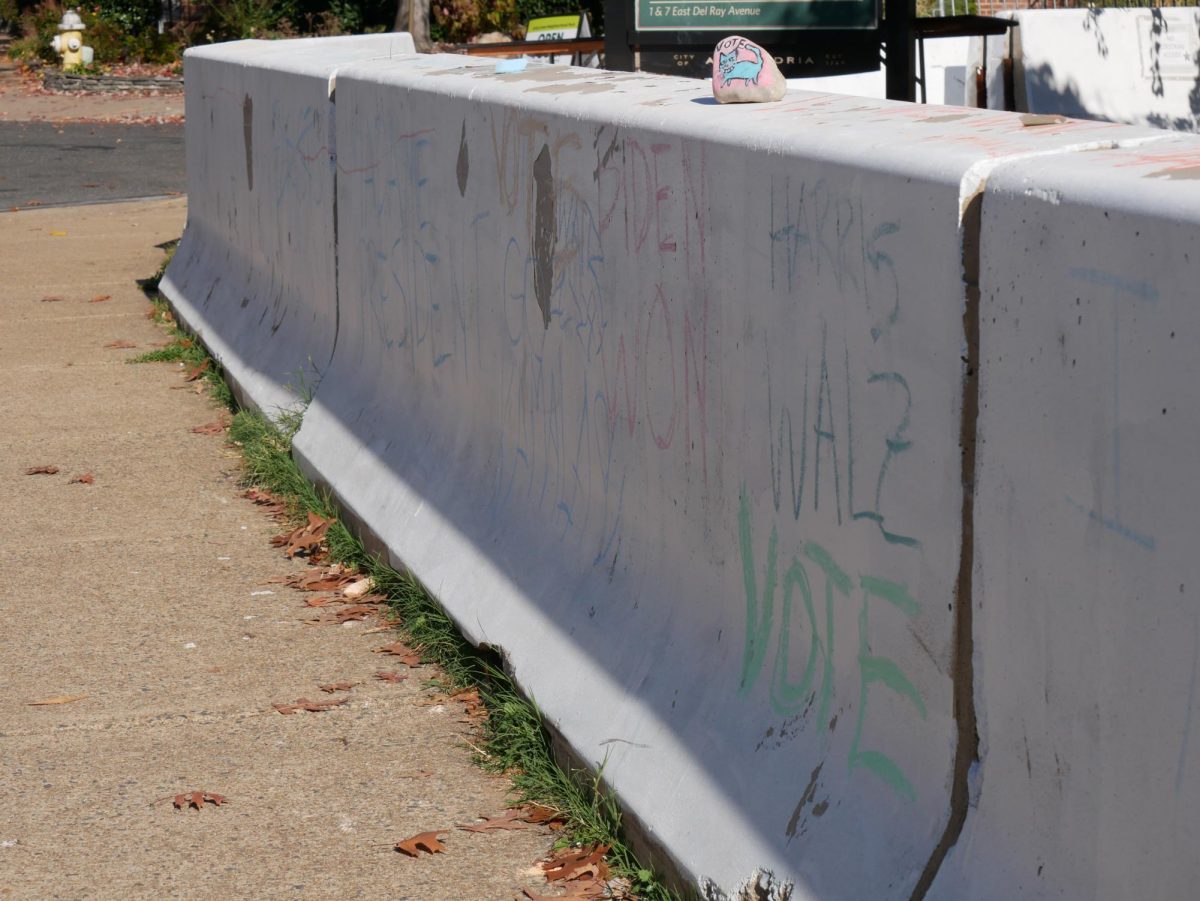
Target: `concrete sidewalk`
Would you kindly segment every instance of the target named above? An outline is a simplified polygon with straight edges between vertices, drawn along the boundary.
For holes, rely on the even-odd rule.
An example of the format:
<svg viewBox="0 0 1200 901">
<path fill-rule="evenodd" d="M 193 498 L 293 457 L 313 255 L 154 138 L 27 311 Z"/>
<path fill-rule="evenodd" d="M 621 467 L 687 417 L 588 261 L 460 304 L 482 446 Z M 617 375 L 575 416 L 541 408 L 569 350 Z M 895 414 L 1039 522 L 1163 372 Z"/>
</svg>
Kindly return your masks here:
<svg viewBox="0 0 1200 901">
<path fill-rule="evenodd" d="M 238 493 L 236 453 L 222 439 L 189 431 L 218 417 L 218 412 L 165 364 L 127 365 L 124 360 L 166 337 L 144 315 L 148 306 L 132 280 L 152 274 L 163 257 L 156 245 L 180 235 L 184 219 L 183 200 L 0 213 L 0 418 L 0 503 L 5 529 L 0 589 L 0 898 L 342 898 L 511 899 L 523 885 L 545 885 L 530 869 L 549 847 L 548 833 L 538 830 L 473 834 L 452 827 L 504 811 L 507 783 L 472 766 L 458 705 L 427 705 L 432 668 L 419 667 L 400 685 L 374 680 L 376 670 L 398 668 L 370 650 L 394 640 L 388 633 L 364 635 L 367 624 L 308 626 L 303 594 L 269 580 L 304 568 L 267 543 L 281 529 Z M 272 703 L 325 698 L 318 683 L 356 682 L 347 705 L 319 713 L 278 714 Z M 391 850 L 396 841 L 434 829 L 447 829 L 446 853 L 413 860 Z M 229 803 L 196 811 L 175 811 L 169 797 L 193 789 L 224 795 Z M 44 707 L 29 703 L 65 696 L 81 699 Z M 24 475 L 37 466 L 59 466 L 55 475 Z M 133 350 L 105 347 L 112 342 L 132 342 Z M 92 485 L 70 481 L 91 473 Z"/>
</svg>

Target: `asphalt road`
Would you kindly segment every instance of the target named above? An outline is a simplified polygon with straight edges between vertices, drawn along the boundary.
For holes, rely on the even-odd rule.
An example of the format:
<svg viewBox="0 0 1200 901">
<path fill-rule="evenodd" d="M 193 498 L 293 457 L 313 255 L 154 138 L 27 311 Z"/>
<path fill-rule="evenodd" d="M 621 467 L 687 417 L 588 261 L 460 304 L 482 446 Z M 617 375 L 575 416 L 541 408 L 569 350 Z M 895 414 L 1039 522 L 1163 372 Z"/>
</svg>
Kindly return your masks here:
<svg viewBox="0 0 1200 901">
<path fill-rule="evenodd" d="M 26 122 L 0 122 L 0 211 L 21 207 L 101 202 L 182 193 L 186 190 L 183 125 L 139 125 Z"/>
</svg>

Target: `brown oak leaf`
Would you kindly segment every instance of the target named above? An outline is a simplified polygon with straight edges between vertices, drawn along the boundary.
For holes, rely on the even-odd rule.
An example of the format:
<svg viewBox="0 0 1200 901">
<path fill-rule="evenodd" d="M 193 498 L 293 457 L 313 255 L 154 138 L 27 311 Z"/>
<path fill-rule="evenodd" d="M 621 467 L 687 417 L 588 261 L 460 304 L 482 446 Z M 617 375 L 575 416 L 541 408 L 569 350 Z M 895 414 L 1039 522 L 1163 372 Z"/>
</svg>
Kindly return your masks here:
<svg viewBox="0 0 1200 901">
<path fill-rule="evenodd" d="M 543 873 L 548 881 L 562 881 L 579 879 L 585 877 L 592 879 L 608 879 L 608 868 L 603 859 L 610 846 L 606 845 L 597 845 L 578 848 L 566 848 L 542 864 Z"/>
<path fill-rule="evenodd" d="M 446 830 L 436 830 L 418 834 L 399 842 L 395 846 L 395 850 L 411 857 L 419 857 L 422 851 L 431 854 L 445 852 L 445 847 L 439 839 L 439 836 L 446 834 Z"/>
<path fill-rule="evenodd" d="M 186 374 L 184 380 L 187 382 L 197 381 L 208 369 L 210 364 L 210 360 L 206 358 L 198 365 L 189 370 Z"/>
<path fill-rule="evenodd" d="M 27 468 L 23 473 L 28 476 L 33 475 L 52 475 L 56 474 L 60 471 L 59 467 L 52 465 L 42 465 Z"/>
<path fill-rule="evenodd" d="M 92 303 L 96 303 L 105 302 L 111 300 L 111 295 L 104 294 L 106 295 L 96 295 L 88 302 Z"/>
<path fill-rule="evenodd" d="M 552 807 L 534 803 L 525 805 L 521 809 L 525 820 L 531 824 L 540 825 L 544 824 L 554 828 L 561 828 L 565 821 L 564 813 Z"/>
<path fill-rule="evenodd" d="M 227 802 L 227 798 L 216 793 L 201 791 L 193 791 L 176 795 L 172 800 L 174 808 L 181 810 L 189 807 L 196 810 L 200 810 L 206 801 L 218 807 Z"/>
<path fill-rule="evenodd" d="M 612 897 L 632 897 L 624 895 L 610 895 L 608 882 L 604 880 L 590 880 L 588 881 L 576 881 L 560 887 L 567 889 L 563 894 L 555 895 L 546 895 L 538 893 L 529 887 L 522 890 L 523 898 L 533 901 L 558 901 L 558 899 L 576 899 L 576 901 L 599 901 Z"/>
<path fill-rule="evenodd" d="M 492 817 L 481 815 L 482 823 L 476 824 L 457 824 L 457 828 L 466 831 L 480 833 L 487 833 L 500 830 L 517 830 L 529 828 L 531 824 L 523 818 L 523 812 L 518 809 L 513 809 L 500 816 Z"/>
<path fill-rule="evenodd" d="M 71 478 L 68 484 L 81 484 L 90 485 L 94 483 L 94 477 L 92 473 L 88 472 Z"/>
<path fill-rule="evenodd" d="M 126 339 L 120 339 L 104 344 L 104 348 L 117 349 L 124 349 L 135 348 L 137 345 L 133 342 Z"/>
<path fill-rule="evenodd" d="M 329 595 L 324 597 L 311 598 L 306 601 L 305 606 L 312 608 L 318 608 L 342 603 L 341 599 Z"/>
<path fill-rule="evenodd" d="M 42 298 L 41 302 L 51 303 L 49 302 L 60 302 L 64 301 L 64 297 L 60 296 L 56 296 L 47 295 Z"/>
<path fill-rule="evenodd" d="M 226 423 L 220 419 L 212 422 L 189 429 L 192 433 L 206 435 L 214 435 L 224 432 L 226 428 Z"/>
<path fill-rule="evenodd" d="M 334 590 L 351 581 L 355 580 L 358 576 L 339 564 L 331 566 L 320 568 L 313 572 L 292 574 L 275 580 L 304 591 L 323 591 Z"/>
<path fill-rule="evenodd" d="M 323 712 L 348 703 L 351 698 L 347 697 L 332 699 L 327 701 L 315 702 L 305 698 L 300 698 L 290 704 L 275 703 L 271 706 L 280 713 L 286 715 L 291 715 L 298 711 L 315 712 Z"/>
<path fill-rule="evenodd" d="M 476 718 L 486 717 L 487 712 L 476 688 L 465 688 L 457 691 L 450 695 L 451 699 L 459 701 L 463 703 L 465 707 L 465 712 L 469 717 Z"/>
<path fill-rule="evenodd" d="M 371 649 L 373 652 L 397 657 L 404 664 L 411 667 L 415 667 L 421 664 L 420 656 L 410 648 L 402 642 L 396 642 L 392 644 Z"/>
<path fill-rule="evenodd" d="M 242 492 L 241 496 L 252 501 L 266 513 L 274 517 L 280 517 L 287 514 L 288 506 L 283 499 L 268 491 L 258 488 L 252 488 Z"/>
<path fill-rule="evenodd" d="M 310 511 L 307 515 L 307 522 L 302 526 L 284 535 L 276 536 L 271 539 L 271 545 L 278 547 L 285 547 L 285 553 L 290 558 L 302 552 L 312 554 L 324 540 L 328 530 L 335 520 L 321 517 Z"/>
<path fill-rule="evenodd" d="M 378 680 L 391 683 L 398 683 L 406 680 L 408 676 L 396 672 L 384 671 L 380 671 L 375 673 L 375 678 Z"/>
<path fill-rule="evenodd" d="M 340 691 L 348 691 L 362 683 L 343 681 L 334 683 L 321 684 L 317 686 L 322 692 L 329 693 L 334 693 Z"/>
</svg>

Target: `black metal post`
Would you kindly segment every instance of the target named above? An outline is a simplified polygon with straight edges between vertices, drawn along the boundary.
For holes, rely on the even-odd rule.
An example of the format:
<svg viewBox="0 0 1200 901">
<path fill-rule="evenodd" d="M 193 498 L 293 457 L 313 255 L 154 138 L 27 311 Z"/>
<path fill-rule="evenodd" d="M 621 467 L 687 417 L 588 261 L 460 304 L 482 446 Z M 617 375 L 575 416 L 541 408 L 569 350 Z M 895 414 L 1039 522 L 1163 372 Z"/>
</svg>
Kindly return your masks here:
<svg viewBox="0 0 1200 901">
<path fill-rule="evenodd" d="M 605 0 L 604 9 L 605 69 L 617 71 L 634 71 L 634 54 L 631 47 L 628 33 L 632 22 L 633 0 Z"/>
<path fill-rule="evenodd" d="M 886 95 L 888 99 L 915 102 L 916 60 L 913 24 L 916 17 L 916 0 L 886 0 L 883 29 L 886 52 Z"/>
</svg>

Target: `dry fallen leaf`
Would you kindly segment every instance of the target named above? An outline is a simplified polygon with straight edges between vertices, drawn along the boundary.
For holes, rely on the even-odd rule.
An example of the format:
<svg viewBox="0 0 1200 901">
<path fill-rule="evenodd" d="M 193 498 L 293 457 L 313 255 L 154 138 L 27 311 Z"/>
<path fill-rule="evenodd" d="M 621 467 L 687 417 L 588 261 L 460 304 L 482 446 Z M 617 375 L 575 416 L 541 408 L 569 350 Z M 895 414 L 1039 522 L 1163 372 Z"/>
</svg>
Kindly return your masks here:
<svg viewBox="0 0 1200 901">
<path fill-rule="evenodd" d="M 479 833 L 486 833 L 501 830 L 517 830 L 529 828 L 531 824 L 523 818 L 521 809 L 508 810 L 505 814 L 496 817 L 480 816 L 484 822 L 477 824 L 456 824 L 460 830 Z"/>
<path fill-rule="evenodd" d="M 587 881 L 576 881 L 562 887 L 567 890 L 562 894 L 554 895 L 546 895 L 538 893 L 529 887 L 522 890 L 523 898 L 532 901 L 560 901 L 560 899 L 576 899 L 576 901 L 599 901 L 614 896 L 610 895 L 608 882 L 604 880 L 591 880 Z"/>
<path fill-rule="evenodd" d="M 271 582 L 285 584 L 304 591 L 325 591 L 337 589 L 359 577 L 340 564 L 336 564 L 304 573 L 298 573 L 270 580 Z"/>
<path fill-rule="evenodd" d="M 457 691 L 451 694 L 449 698 L 462 702 L 465 706 L 465 711 L 468 716 L 476 718 L 486 717 L 487 711 L 480 697 L 477 689 L 473 688 L 465 688 Z"/>
<path fill-rule="evenodd" d="M 70 479 L 68 484 L 83 484 L 90 485 L 94 483 L 94 477 L 92 473 L 88 472 Z"/>
<path fill-rule="evenodd" d="M 411 857 L 418 857 L 422 851 L 431 854 L 444 852 L 445 848 L 438 836 L 445 834 L 447 830 L 438 830 L 418 834 L 399 842 L 395 846 L 395 850 Z"/>
<path fill-rule="evenodd" d="M 311 555 L 322 543 L 329 528 L 336 520 L 321 517 L 310 511 L 307 515 L 307 522 L 302 526 L 284 535 L 275 536 L 271 540 L 272 545 L 278 547 L 285 547 L 285 553 L 290 558 L 302 552 Z"/>
<path fill-rule="evenodd" d="M 45 296 L 40 300 L 43 302 L 60 302 L 64 301 L 64 297 L 60 296 L 49 296 Z"/>
<path fill-rule="evenodd" d="M 209 359 L 206 358 L 198 365 L 189 370 L 185 376 L 185 381 L 190 382 L 197 380 L 208 370 L 210 363 Z"/>
<path fill-rule="evenodd" d="M 329 693 L 334 693 L 340 691 L 348 691 L 362 683 L 343 681 L 340 682 L 317 685 L 322 692 Z"/>
<path fill-rule="evenodd" d="M 378 615 L 380 611 L 378 606 L 366 604 L 359 604 L 344 607 L 331 613 L 333 621 L 340 623 L 352 621 L 363 621 L 372 616 Z"/>
<path fill-rule="evenodd" d="M 172 800 L 174 808 L 182 810 L 188 807 L 199 810 L 208 802 L 218 807 L 227 802 L 227 798 L 215 793 L 200 791 L 193 791 L 176 795 Z"/>
<path fill-rule="evenodd" d="M 396 672 L 384 671 L 380 671 L 375 674 L 375 678 L 378 680 L 391 683 L 398 683 L 406 680 L 408 676 Z"/>
<path fill-rule="evenodd" d="M 348 703 L 351 698 L 347 697 L 318 702 L 311 701 L 306 698 L 300 698 L 290 704 L 276 703 L 272 705 L 275 710 L 284 715 L 291 715 L 298 711 L 317 712 L 323 712 Z"/>
<path fill-rule="evenodd" d="M 521 807 L 525 821 L 537 825 L 547 825 L 553 828 L 561 828 L 565 821 L 565 817 L 562 811 L 541 804 L 531 803 Z"/>
<path fill-rule="evenodd" d="M 421 665 L 420 656 L 410 648 L 402 642 L 396 642 L 390 645 L 373 648 L 372 652 L 398 657 L 402 663 L 408 666 L 414 667 Z"/>
<path fill-rule="evenodd" d="M 252 501 L 269 515 L 277 517 L 285 515 L 288 508 L 287 504 L 283 499 L 268 491 L 258 488 L 251 488 L 243 492 L 241 496 Z"/>
<path fill-rule="evenodd" d="M 27 468 L 24 472 L 25 476 L 42 474 L 49 475 L 57 474 L 60 470 L 59 467 L 52 465 L 44 465 Z"/>
<path fill-rule="evenodd" d="M 115 349 L 122 349 L 135 348 L 137 345 L 133 342 L 126 339 L 119 339 L 104 345 L 106 348 Z"/>
<path fill-rule="evenodd" d="M 53 706 L 71 703 L 87 698 L 87 695 L 79 695 L 75 696 L 59 696 L 26 703 L 28 706 Z"/>
<path fill-rule="evenodd" d="M 547 881 L 562 881 L 578 879 L 585 877 L 592 879 L 607 879 L 609 869 L 603 859 L 610 846 L 606 845 L 599 845 L 580 848 L 567 848 L 552 857 L 541 865 Z"/>
<path fill-rule="evenodd" d="M 193 433 L 205 435 L 214 435 L 225 431 L 226 425 L 222 420 L 218 420 L 199 426 L 191 428 L 190 431 Z"/>
<path fill-rule="evenodd" d="M 96 303 L 105 302 L 111 300 L 113 296 L 105 294 L 106 295 L 96 295 L 88 302 L 92 303 Z"/>
</svg>

